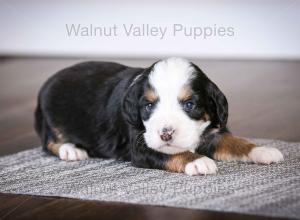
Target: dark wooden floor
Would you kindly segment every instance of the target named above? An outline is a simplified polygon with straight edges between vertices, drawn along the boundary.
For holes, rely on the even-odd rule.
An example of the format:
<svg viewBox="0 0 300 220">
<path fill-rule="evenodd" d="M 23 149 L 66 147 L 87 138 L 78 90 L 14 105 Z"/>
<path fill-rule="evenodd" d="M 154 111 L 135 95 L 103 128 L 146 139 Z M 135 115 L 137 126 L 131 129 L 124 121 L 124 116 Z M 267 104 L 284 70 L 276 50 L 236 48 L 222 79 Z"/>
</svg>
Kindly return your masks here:
<svg viewBox="0 0 300 220">
<path fill-rule="evenodd" d="M 279 139 L 291 141 L 300 141 L 300 119 L 299 115 L 300 109 L 300 61 L 198 61 L 194 61 L 205 71 L 212 80 L 216 82 L 226 95 L 229 101 L 230 111 L 229 126 L 234 133 L 241 136 Z M 40 144 L 33 129 L 33 113 L 36 102 L 36 95 L 41 85 L 51 74 L 64 67 L 85 59 L 57 59 L 17 58 L 1 58 L 0 64 L 0 155 L 6 155 L 37 146 Z M 194 210 L 138 205 L 84 201 L 72 199 L 14 195 L 0 194 L 0 219 L 33 218 L 63 218 L 67 217 L 78 218 L 84 217 L 93 218 L 104 217 L 108 219 L 196 219 L 200 218 L 215 219 L 268 219 L 263 217 L 198 210 Z M 154 60 L 114 60 L 131 66 L 147 66 Z"/>
</svg>

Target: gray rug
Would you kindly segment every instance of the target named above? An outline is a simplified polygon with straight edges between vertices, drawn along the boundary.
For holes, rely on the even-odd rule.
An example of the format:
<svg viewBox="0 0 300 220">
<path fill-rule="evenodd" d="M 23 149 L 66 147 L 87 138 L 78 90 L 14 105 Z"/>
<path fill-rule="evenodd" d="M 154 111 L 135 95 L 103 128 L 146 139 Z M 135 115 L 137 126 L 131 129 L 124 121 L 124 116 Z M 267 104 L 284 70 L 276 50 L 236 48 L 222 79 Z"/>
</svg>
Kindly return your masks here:
<svg viewBox="0 0 300 220">
<path fill-rule="evenodd" d="M 38 148 L 21 152 L 13 155 L 0 158 L 0 192 L 8 193 L 66 197 L 92 200 L 121 202 L 179 207 L 194 209 L 203 209 L 280 217 L 300 218 L 300 143 L 293 143 L 271 140 L 256 139 L 255 142 L 261 145 L 276 147 L 283 152 L 285 159 L 284 163 L 269 165 L 258 165 L 233 162 L 229 163 L 218 162 L 219 171 L 217 175 L 209 176 L 195 176 L 191 177 L 184 174 L 170 173 L 165 171 L 134 168 L 128 163 L 111 160 L 94 159 L 78 162 L 65 162 L 48 155 Z"/>
</svg>

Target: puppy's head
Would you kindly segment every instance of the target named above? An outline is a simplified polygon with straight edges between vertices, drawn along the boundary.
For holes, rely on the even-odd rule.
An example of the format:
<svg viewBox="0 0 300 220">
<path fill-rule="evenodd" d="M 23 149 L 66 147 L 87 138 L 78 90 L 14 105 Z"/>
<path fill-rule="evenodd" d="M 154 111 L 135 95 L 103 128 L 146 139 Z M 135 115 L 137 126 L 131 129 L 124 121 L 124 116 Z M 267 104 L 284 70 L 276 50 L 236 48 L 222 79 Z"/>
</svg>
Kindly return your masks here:
<svg viewBox="0 0 300 220">
<path fill-rule="evenodd" d="M 139 75 L 134 79 L 123 101 L 123 108 L 127 121 L 134 126 L 144 131 L 143 135 L 147 146 L 158 151 L 171 154 L 186 151 L 194 151 L 198 146 L 201 140 L 201 136 L 207 128 L 221 128 L 226 126 L 228 114 L 228 108 L 227 101 L 224 95 L 213 82 L 211 82 L 203 72 L 195 65 L 183 59 L 177 58 L 171 58 L 165 60 L 159 61 Z"/>
</svg>

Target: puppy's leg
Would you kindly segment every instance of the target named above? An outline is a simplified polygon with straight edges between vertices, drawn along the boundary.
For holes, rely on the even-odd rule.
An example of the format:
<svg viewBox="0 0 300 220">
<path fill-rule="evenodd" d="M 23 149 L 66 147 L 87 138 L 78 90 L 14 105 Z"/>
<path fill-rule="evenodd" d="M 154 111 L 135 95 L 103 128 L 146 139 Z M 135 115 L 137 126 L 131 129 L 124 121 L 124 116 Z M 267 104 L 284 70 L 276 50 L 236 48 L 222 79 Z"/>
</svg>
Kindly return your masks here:
<svg viewBox="0 0 300 220">
<path fill-rule="evenodd" d="M 268 164 L 275 163 L 279 162 L 283 160 L 283 155 L 278 149 L 270 147 L 259 147 L 252 143 L 251 143 L 244 139 L 234 136 L 228 133 L 222 136 L 216 147 L 216 149 L 213 155 L 214 159 L 222 161 L 239 161 L 252 162 L 262 164 Z"/>
<path fill-rule="evenodd" d="M 185 152 L 179 154 L 171 155 L 169 159 L 167 160 L 165 164 L 165 168 L 170 171 L 177 172 L 183 172 L 189 175 L 198 175 L 215 174 L 217 171 L 217 167 L 214 161 L 211 159 L 205 156 L 200 155 L 189 152 Z"/>
<path fill-rule="evenodd" d="M 89 158 L 87 153 L 86 150 L 79 148 L 77 148 L 74 144 L 70 143 L 57 143 L 51 142 L 47 144 L 47 149 L 55 155 L 59 157 L 59 158 L 63 160 L 68 161 L 84 160 Z"/>
<path fill-rule="evenodd" d="M 132 151 L 132 162 L 135 166 L 140 167 L 147 168 L 160 169 L 169 171 L 174 172 L 181 172 L 185 173 L 189 175 L 214 174 L 217 172 L 217 167 L 214 161 L 208 157 L 193 153 L 189 152 L 185 152 L 172 155 L 159 152 L 153 150 L 145 146 L 139 146 Z"/>
</svg>

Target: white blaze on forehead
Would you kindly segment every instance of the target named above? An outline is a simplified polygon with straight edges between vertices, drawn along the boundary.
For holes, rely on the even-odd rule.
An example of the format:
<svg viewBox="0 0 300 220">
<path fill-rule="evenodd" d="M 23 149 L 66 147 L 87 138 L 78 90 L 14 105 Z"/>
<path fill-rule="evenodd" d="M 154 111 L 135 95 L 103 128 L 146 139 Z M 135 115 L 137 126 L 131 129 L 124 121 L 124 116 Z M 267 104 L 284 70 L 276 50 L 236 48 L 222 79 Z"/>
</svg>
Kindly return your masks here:
<svg viewBox="0 0 300 220">
<path fill-rule="evenodd" d="M 160 98 L 166 97 L 171 98 L 170 96 L 177 98 L 178 95 L 183 86 L 187 84 L 193 77 L 194 68 L 191 65 L 187 60 L 180 58 L 170 58 L 159 62 L 154 66 L 153 70 L 149 76 L 149 82 L 154 88 L 158 94 Z"/>
</svg>

